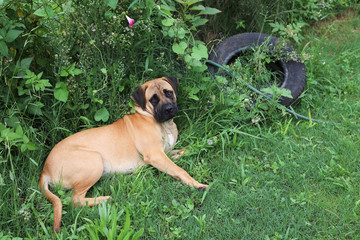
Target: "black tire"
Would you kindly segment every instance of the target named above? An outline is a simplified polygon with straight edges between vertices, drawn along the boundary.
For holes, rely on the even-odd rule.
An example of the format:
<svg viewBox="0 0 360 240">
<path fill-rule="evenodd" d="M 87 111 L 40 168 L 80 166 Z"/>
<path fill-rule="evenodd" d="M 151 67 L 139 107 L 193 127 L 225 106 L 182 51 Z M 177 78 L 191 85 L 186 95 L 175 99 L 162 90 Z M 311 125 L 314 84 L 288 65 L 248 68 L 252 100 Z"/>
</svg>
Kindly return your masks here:
<svg viewBox="0 0 360 240">
<path fill-rule="evenodd" d="M 240 56 L 242 52 L 253 47 L 259 46 L 266 42 L 267 44 L 266 48 L 267 48 L 270 54 L 274 51 L 274 47 L 278 44 L 280 44 L 280 40 L 267 34 L 261 33 L 241 33 L 227 38 L 215 46 L 215 48 L 210 52 L 209 59 L 212 61 L 222 65 L 228 65 L 232 63 Z M 306 83 L 306 70 L 305 66 L 301 61 L 300 57 L 288 43 L 287 45 L 281 47 L 282 52 L 288 55 L 291 54 L 291 60 L 275 60 L 269 64 L 270 68 L 276 73 L 280 72 L 282 77 L 280 80 L 281 83 L 279 87 L 291 90 L 293 98 L 281 97 L 279 103 L 285 106 L 289 106 L 297 102 L 298 98 L 304 90 Z M 222 73 L 217 67 L 208 63 L 208 71 L 214 75 Z"/>
</svg>

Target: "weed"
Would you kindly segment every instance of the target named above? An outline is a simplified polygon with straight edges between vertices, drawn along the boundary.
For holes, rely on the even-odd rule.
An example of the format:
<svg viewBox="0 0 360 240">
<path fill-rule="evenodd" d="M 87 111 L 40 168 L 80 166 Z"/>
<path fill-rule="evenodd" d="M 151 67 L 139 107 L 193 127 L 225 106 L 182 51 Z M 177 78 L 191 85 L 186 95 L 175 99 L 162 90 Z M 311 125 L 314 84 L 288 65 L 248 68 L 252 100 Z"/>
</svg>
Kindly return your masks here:
<svg viewBox="0 0 360 240">
<path fill-rule="evenodd" d="M 144 231 L 144 229 L 141 229 L 133 234 L 134 230 L 130 230 L 130 223 L 131 225 L 129 212 L 126 208 L 126 213 L 124 225 L 123 229 L 118 233 L 118 221 L 119 217 L 123 214 L 124 210 L 123 209 L 120 213 L 113 205 L 109 210 L 105 203 L 99 205 L 99 214 L 100 219 L 93 221 L 89 219 L 85 219 L 89 222 L 85 227 L 89 234 L 92 240 L 105 238 L 110 240 L 115 239 L 120 240 L 127 239 L 131 239 L 135 240 L 140 238 Z"/>
<path fill-rule="evenodd" d="M 160 12 L 165 18 L 161 21 L 163 30 L 162 31 L 164 35 L 174 39 L 174 43 L 172 46 L 172 50 L 184 59 L 189 69 L 201 72 L 205 71 L 207 68 L 204 62 L 200 60 L 208 58 L 208 50 L 205 43 L 195 39 L 193 32 L 197 30 L 198 27 L 204 25 L 208 20 L 201 17 L 204 15 L 213 15 L 221 12 L 217 9 L 197 4 L 202 1 L 168 1 L 168 3 L 163 2 L 163 5 L 160 6 Z M 176 7 L 176 2 L 180 5 L 180 11 Z"/>
</svg>

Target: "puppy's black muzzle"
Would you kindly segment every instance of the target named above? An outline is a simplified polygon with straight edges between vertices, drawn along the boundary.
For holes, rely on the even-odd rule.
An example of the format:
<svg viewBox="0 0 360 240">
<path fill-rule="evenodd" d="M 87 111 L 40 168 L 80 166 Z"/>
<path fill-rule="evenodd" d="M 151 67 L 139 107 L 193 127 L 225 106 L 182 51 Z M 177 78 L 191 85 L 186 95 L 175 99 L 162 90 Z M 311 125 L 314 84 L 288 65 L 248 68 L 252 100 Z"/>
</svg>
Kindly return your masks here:
<svg viewBox="0 0 360 240">
<path fill-rule="evenodd" d="M 178 110 L 177 104 L 175 103 L 168 103 L 160 106 L 156 107 L 154 116 L 157 121 L 161 123 L 166 121 L 172 118 L 177 114 Z"/>
</svg>

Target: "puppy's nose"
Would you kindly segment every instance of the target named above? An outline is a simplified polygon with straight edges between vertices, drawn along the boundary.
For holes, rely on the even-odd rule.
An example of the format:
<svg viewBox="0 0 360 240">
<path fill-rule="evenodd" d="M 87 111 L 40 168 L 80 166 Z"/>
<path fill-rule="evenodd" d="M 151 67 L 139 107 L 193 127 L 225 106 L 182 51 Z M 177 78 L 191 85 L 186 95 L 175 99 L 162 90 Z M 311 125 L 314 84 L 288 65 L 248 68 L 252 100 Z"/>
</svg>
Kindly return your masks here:
<svg viewBox="0 0 360 240">
<path fill-rule="evenodd" d="M 165 107 L 165 111 L 170 114 L 174 111 L 174 109 L 172 105 L 168 105 Z"/>
</svg>

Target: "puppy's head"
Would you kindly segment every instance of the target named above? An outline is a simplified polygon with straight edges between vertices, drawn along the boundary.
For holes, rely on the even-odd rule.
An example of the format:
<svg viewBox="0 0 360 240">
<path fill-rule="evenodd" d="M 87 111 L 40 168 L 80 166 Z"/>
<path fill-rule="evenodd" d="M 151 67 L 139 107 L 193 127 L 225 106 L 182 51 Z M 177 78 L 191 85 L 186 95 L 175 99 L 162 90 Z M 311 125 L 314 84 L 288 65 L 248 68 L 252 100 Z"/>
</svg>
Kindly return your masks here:
<svg viewBox="0 0 360 240">
<path fill-rule="evenodd" d="M 142 110 L 152 114 L 156 121 L 161 123 L 166 121 L 174 117 L 178 111 L 176 100 L 179 79 L 175 77 L 164 77 L 152 80 L 145 83 L 136 89 L 131 96 L 134 101 L 136 105 L 140 106 Z"/>
</svg>

